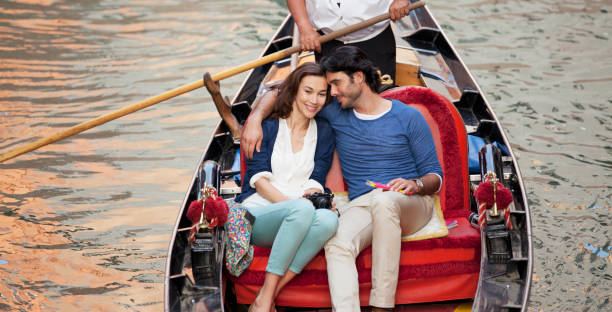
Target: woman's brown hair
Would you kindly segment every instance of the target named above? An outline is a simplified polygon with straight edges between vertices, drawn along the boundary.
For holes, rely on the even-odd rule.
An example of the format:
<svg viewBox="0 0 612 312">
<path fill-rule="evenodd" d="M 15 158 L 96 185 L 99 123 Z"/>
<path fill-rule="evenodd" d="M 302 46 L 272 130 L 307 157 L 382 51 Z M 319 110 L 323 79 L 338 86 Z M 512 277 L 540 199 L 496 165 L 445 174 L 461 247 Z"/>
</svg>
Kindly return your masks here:
<svg viewBox="0 0 612 312">
<path fill-rule="evenodd" d="M 294 101 L 298 91 L 302 79 L 307 76 L 317 76 L 325 78 L 325 73 L 318 64 L 309 62 L 303 64 L 295 69 L 284 81 L 281 85 L 279 93 L 274 104 L 274 110 L 270 116 L 270 118 L 288 118 L 292 111 Z M 329 92 L 327 92 L 325 104 L 329 103 L 330 97 Z"/>
</svg>

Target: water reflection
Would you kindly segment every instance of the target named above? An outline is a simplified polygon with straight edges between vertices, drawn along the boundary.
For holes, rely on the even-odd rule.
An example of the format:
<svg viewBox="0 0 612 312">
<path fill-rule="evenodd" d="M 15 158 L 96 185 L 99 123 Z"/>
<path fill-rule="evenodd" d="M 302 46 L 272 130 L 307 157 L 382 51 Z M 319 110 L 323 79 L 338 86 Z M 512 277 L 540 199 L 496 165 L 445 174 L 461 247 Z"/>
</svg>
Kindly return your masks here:
<svg viewBox="0 0 612 312">
<path fill-rule="evenodd" d="M 506 131 L 525 178 L 534 227 L 535 271 L 530 304 L 533 310 L 609 310 L 610 279 L 610 242 L 611 168 L 612 116 L 611 61 L 612 5 L 609 0 L 579 1 L 504 1 L 463 0 L 455 3 L 434 1 L 428 4 L 481 86 Z M 44 311 L 99 310 L 161 311 L 164 263 L 170 231 L 197 161 L 218 120 L 206 91 L 198 90 L 0 165 L 0 283 L 0 310 Z M 279 1 L 116 1 L 80 2 L 64 0 L 0 1 L 0 153 L 27 142 L 198 79 L 206 70 L 213 72 L 256 58 L 286 14 Z M 222 81 L 223 93 L 232 96 L 245 75 Z"/>
<path fill-rule="evenodd" d="M 139 311 L 161 310 L 163 298 L 163 271 L 169 238 L 179 205 L 208 138 L 219 119 L 205 91 L 200 90 L 99 127 L 0 165 L 0 303 L 0 310 L 45 311 L 97 310 L 112 311 L 126 310 Z M 61 1 L 2 1 L 0 5 L 0 154 L 25 143 L 198 79 L 206 69 L 213 72 L 256 58 L 286 12 L 276 4 L 265 1 L 202 2 L 196 1 L 77 2 Z M 243 80 L 244 75 L 222 81 L 224 94 L 231 95 Z"/>
<path fill-rule="evenodd" d="M 610 256 L 600 257 L 596 254 L 608 243 L 610 235 L 610 210 L 587 208 L 609 206 L 612 199 L 610 149 L 612 90 L 609 86 L 612 63 L 607 52 L 612 46 L 609 39 L 612 32 L 612 3 L 608 1 L 537 1 L 523 2 L 466 0 L 460 2 L 463 9 L 447 6 L 434 10 L 437 3 L 430 6 L 464 59 L 491 103 L 497 116 L 501 120 L 518 159 L 525 182 L 533 220 L 535 271 L 530 300 L 531 311 L 598 311 L 610 309 Z M 583 246 L 593 246 L 593 251 Z"/>
</svg>

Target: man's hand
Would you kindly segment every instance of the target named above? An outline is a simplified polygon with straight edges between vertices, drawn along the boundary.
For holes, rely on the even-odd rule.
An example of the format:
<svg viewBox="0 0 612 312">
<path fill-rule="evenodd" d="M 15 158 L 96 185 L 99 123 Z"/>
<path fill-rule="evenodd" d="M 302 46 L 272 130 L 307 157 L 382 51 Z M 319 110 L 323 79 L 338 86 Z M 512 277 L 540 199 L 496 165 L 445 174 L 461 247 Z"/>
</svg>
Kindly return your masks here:
<svg viewBox="0 0 612 312">
<path fill-rule="evenodd" d="M 321 52 L 321 47 L 319 39 L 320 36 L 311 24 L 307 13 L 306 2 L 308 0 L 287 0 L 287 5 L 292 16 L 299 30 L 299 34 L 300 48 L 303 51 L 314 51 Z"/>
<path fill-rule="evenodd" d="M 263 131 L 261 125 L 262 121 L 271 113 L 274 107 L 274 103 L 278 94 L 279 89 L 275 87 L 266 92 L 261 98 L 255 99 L 259 101 L 251 113 L 247 123 L 245 124 L 241 139 L 241 148 L 243 148 L 244 154 L 248 159 L 252 159 L 255 151 L 260 152 L 261 143 L 263 139 Z"/>
<path fill-rule="evenodd" d="M 241 144 L 244 154 L 248 159 L 252 158 L 255 151 L 260 152 L 261 143 L 263 138 L 263 131 L 261 126 L 261 122 L 257 120 L 251 120 L 245 124 L 244 129 L 242 133 Z"/>
<path fill-rule="evenodd" d="M 300 49 L 303 51 L 314 51 L 321 52 L 320 36 L 318 32 L 313 29 L 310 25 L 306 26 L 307 27 L 300 28 Z"/>
<path fill-rule="evenodd" d="M 402 190 L 406 193 L 410 192 L 415 194 L 419 192 L 419 188 L 413 180 L 409 180 L 401 178 L 397 178 L 392 180 L 388 183 L 389 188 L 390 186 L 390 191 L 400 191 Z"/>
<path fill-rule="evenodd" d="M 409 0 L 394 0 L 390 6 L 389 11 L 390 16 L 391 20 L 396 21 L 409 14 L 410 10 L 409 9 L 409 4 L 410 4 Z"/>
</svg>

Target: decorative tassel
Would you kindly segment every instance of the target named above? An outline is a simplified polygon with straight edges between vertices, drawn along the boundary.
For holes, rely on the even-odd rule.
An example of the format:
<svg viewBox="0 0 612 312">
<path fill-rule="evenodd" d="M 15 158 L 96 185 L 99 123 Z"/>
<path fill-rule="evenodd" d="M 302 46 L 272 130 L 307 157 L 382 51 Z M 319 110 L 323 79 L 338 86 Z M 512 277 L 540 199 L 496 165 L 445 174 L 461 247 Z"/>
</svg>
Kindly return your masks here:
<svg viewBox="0 0 612 312">
<path fill-rule="evenodd" d="M 194 200 L 196 201 L 192 201 L 189 207 L 186 215 L 190 221 L 194 224 L 200 222 L 201 217 L 203 209 L 203 201 L 201 200 Z"/>
<path fill-rule="evenodd" d="M 493 186 L 487 177 L 484 182 L 480 183 L 474 193 L 475 196 L 479 203 L 479 224 L 482 229 L 484 227 L 485 215 L 486 209 L 490 209 L 495 201 L 499 210 L 504 210 L 504 216 L 508 229 L 512 229 L 512 225 L 510 221 L 509 204 L 513 202 L 513 197 L 511 192 L 499 182 L 497 182 L 495 198 L 493 192 Z"/>
<path fill-rule="evenodd" d="M 475 196 L 479 203 L 486 203 L 489 208 L 493 206 L 494 197 L 493 196 L 493 186 L 487 179 L 484 183 L 480 183 L 474 193 L 474 197 Z M 497 187 L 496 198 L 497 206 L 501 209 L 505 209 L 513 200 L 511 191 L 506 188 L 499 182 L 497 182 Z"/>
<path fill-rule="evenodd" d="M 209 195 L 206 199 L 204 203 L 204 208 L 206 219 L 209 223 L 209 227 L 214 227 L 218 225 L 223 226 L 227 220 L 229 208 L 225 200 L 220 197 L 216 196 L 216 191 L 212 190 Z"/>
<path fill-rule="evenodd" d="M 229 208 L 225 200 L 217 196 L 216 190 L 212 187 L 209 186 L 202 190 L 205 200 L 202 199 L 191 202 L 186 215 L 193 224 L 188 241 L 193 242 L 195 238 L 195 235 L 200 229 L 205 228 L 211 229 L 219 225 L 223 226 L 227 220 L 229 211 Z"/>
</svg>

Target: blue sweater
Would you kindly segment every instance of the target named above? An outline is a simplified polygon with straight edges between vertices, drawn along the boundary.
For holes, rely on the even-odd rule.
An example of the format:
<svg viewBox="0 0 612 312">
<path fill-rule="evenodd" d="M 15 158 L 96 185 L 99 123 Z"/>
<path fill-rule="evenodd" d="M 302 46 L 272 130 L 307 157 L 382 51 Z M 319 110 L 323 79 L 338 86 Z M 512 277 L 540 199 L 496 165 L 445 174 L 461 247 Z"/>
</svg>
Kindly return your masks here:
<svg viewBox="0 0 612 312">
<path fill-rule="evenodd" d="M 278 119 L 267 119 L 262 122 L 263 138 L 259 152 L 255 151 L 252 159 L 246 159 L 247 168 L 242 185 L 242 193 L 235 198 L 235 202 L 241 202 L 248 197 L 257 191 L 250 186 L 250 179 L 256 174 L 260 172 L 272 172 L 271 165 L 271 158 L 279 127 L 279 123 Z M 334 143 L 334 136 L 328 121 L 315 117 L 317 128 L 317 140 L 314 158 L 314 168 L 310 178 L 317 181 L 323 186 L 325 185 L 326 176 L 330 168 L 333 159 Z"/>
<path fill-rule="evenodd" d="M 335 133 L 336 145 L 340 160 L 343 175 L 348 187 L 349 199 L 353 199 L 371 190 L 364 182 L 368 180 L 385 184 L 396 178 L 415 179 L 430 173 L 442 174 L 430 128 L 421 113 L 417 110 L 393 99 L 391 110 L 379 118 L 372 120 L 363 120 L 356 117 L 352 109 L 342 109 L 339 103 L 335 100 L 326 106 L 318 115 L 329 121 Z"/>
</svg>

